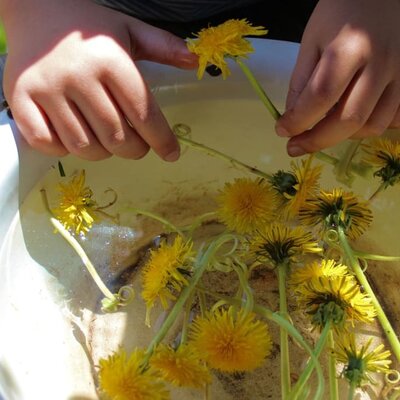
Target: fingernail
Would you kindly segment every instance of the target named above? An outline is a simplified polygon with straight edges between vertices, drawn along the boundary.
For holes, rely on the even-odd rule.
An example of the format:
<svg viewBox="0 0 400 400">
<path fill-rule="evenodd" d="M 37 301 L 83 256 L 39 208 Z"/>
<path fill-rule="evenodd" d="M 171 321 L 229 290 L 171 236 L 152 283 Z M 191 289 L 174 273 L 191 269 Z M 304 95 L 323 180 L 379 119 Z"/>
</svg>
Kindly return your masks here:
<svg viewBox="0 0 400 400">
<path fill-rule="evenodd" d="M 288 131 L 281 126 L 279 125 L 278 124 L 275 128 L 277 135 L 281 137 L 289 137 L 290 135 Z"/>
<path fill-rule="evenodd" d="M 170 162 L 177 161 L 179 159 L 180 155 L 180 150 L 175 150 L 173 151 L 164 157 L 164 160 Z"/>
<path fill-rule="evenodd" d="M 306 154 L 306 151 L 302 148 L 297 145 L 293 145 L 289 144 L 287 149 L 288 153 L 291 157 L 297 157 Z"/>
</svg>

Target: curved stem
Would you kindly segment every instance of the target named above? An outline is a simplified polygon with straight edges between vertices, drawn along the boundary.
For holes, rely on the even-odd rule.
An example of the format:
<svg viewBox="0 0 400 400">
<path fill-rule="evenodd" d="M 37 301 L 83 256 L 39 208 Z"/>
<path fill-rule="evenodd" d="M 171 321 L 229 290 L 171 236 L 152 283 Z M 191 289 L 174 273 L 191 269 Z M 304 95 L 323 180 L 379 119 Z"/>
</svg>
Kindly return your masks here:
<svg viewBox="0 0 400 400">
<path fill-rule="evenodd" d="M 233 268 L 237 274 L 239 279 L 240 285 L 244 292 L 246 296 L 246 302 L 244 306 L 245 312 L 249 313 L 253 311 L 254 303 L 254 299 L 252 291 L 249 285 L 244 271 L 239 267 L 235 265 L 234 264 Z"/>
<path fill-rule="evenodd" d="M 345 152 L 338 162 L 335 167 L 336 173 L 336 177 L 338 181 L 343 183 L 350 184 L 354 178 L 351 173 L 351 163 L 363 139 L 357 140 L 351 140 Z"/>
<path fill-rule="evenodd" d="M 335 355 L 332 350 L 334 349 L 335 343 L 332 329 L 331 329 L 328 336 L 328 344 L 330 348 L 329 355 L 328 367 L 329 371 L 329 377 L 330 395 L 330 399 L 333 400 L 338 400 L 339 398 L 338 387 L 338 380 L 336 376 L 336 359 Z"/>
<path fill-rule="evenodd" d="M 363 287 L 364 291 L 370 296 L 377 313 L 377 317 L 392 348 L 393 353 L 400 363 L 400 342 L 398 337 L 379 302 L 364 273 L 348 242 L 343 228 L 338 227 L 339 240 L 352 269 L 356 276 L 359 282 Z"/>
<path fill-rule="evenodd" d="M 400 260 L 400 256 L 390 256 L 371 254 L 366 252 L 355 250 L 353 250 L 353 253 L 356 258 L 364 259 L 365 260 L 384 261 L 398 261 Z"/>
<path fill-rule="evenodd" d="M 190 139 L 177 135 L 177 138 L 179 142 L 206 153 L 207 154 L 223 160 L 228 162 L 237 168 L 256 175 L 265 179 L 270 179 L 272 176 L 254 167 L 252 167 L 226 154 Z"/>
</svg>

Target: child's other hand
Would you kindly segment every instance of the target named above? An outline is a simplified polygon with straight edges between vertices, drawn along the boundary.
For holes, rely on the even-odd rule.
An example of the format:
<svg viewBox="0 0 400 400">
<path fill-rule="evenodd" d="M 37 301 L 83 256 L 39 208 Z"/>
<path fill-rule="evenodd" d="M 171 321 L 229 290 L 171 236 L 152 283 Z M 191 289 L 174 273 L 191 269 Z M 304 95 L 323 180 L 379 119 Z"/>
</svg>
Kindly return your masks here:
<svg viewBox="0 0 400 400">
<path fill-rule="evenodd" d="M 277 124 L 278 135 L 291 137 L 288 143 L 288 151 L 290 155 L 295 156 L 320 150 L 336 144 L 348 138 L 360 138 L 382 134 L 387 127 L 400 127 L 400 0 L 320 0 L 311 17 L 304 33 L 297 62 L 291 79 L 286 108 L 287 110 Z"/>
<path fill-rule="evenodd" d="M 173 161 L 179 157 L 179 145 L 167 122 L 135 64 L 135 60 L 144 59 L 184 68 L 196 68 L 198 58 L 187 50 L 184 41 L 168 33 L 150 26 L 138 20 L 99 6 L 87 0 L 59 0 L 55 1 L 33 0 L 1 0 L 0 4 L 8 39 L 9 50 L 4 79 L 5 95 L 21 133 L 31 146 L 42 152 L 59 156 L 70 153 L 88 160 L 103 159 L 113 154 L 126 158 L 136 159 L 145 155 L 151 146 L 162 159 Z"/>
</svg>

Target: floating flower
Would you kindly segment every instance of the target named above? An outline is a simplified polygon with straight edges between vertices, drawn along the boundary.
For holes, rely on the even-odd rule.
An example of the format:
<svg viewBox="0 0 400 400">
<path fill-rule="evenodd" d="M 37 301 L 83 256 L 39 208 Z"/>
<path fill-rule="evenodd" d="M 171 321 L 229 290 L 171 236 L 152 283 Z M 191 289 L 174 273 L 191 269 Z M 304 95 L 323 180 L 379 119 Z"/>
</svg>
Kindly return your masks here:
<svg viewBox="0 0 400 400">
<path fill-rule="evenodd" d="M 199 355 L 190 344 L 182 344 L 176 350 L 167 345 L 161 344 L 156 349 L 150 361 L 150 365 L 160 374 L 161 378 L 177 386 L 181 386 L 198 388 L 202 388 L 207 384 L 211 383 L 211 375 L 208 369 L 200 360 L 200 356 Z"/>
<path fill-rule="evenodd" d="M 281 206 L 289 218 L 293 218 L 297 216 L 300 208 L 305 204 L 307 198 L 316 193 L 319 187 L 319 180 L 322 167 L 320 166 L 311 167 L 309 160 L 301 160 L 301 164 L 292 162 L 292 171 L 286 171 L 280 170 L 272 176 L 270 182 L 272 186 L 278 194 L 277 198 Z"/>
<path fill-rule="evenodd" d="M 319 194 L 307 199 L 306 203 L 302 206 L 299 212 L 299 218 L 302 223 L 312 226 L 320 225 L 323 231 L 331 229 L 335 229 L 340 226 L 351 239 L 355 239 L 361 235 L 368 227 L 372 221 L 372 213 L 367 202 L 358 200 L 351 192 L 345 192 L 340 188 L 336 188 L 331 191 L 321 191 Z"/>
<path fill-rule="evenodd" d="M 188 47 L 190 51 L 199 56 L 199 66 L 197 74 L 198 78 L 202 78 L 208 63 L 212 64 L 221 69 L 224 80 L 230 73 L 225 57 L 245 57 L 250 53 L 254 51 L 249 41 L 243 37 L 251 35 L 256 36 L 267 34 L 267 30 L 262 27 L 254 27 L 244 19 L 240 20 L 235 19 L 231 19 L 215 27 L 204 28 L 196 35 L 197 39 L 188 41 Z"/>
<path fill-rule="evenodd" d="M 345 276 L 327 277 L 323 276 L 317 278 L 311 279 L 296 288 L 297 297 L 300 308 L 305 310 L 312 318 L 312 323 L 316 326 L 323 328 L 329 319 L 336 327 L 343 327 L 346 321 L 353 323 L 356 321 L 371 323 L 376 315 L 376 311 L 371 299 L 367 294 L 362 293 L 359 285 L 352 276 Z"/>
<path fill-rule="evenodd" d="M 203 317 L 198 317 L 192 325 L 191 336 L 191 341 L 204 361 L 212 368 L 226 372 L 249 371 L 254 369 L 260 366 L 264 360 L 270 353 L 272 347 L 272 343 L 267 324 L 259 320 L 256 320 L 254 314 L 246 312 L 242 309 L 238 311 L 231 307 L 227 310 L 218 310 Z"/>
<path fill-rule="evenodd" d="M 238 178 L 232 183 L 226 183 L 222 192 L 217 199 L 219 206 L 218 214 L 221 221 L 226 224 L 228 228 L 242 234 L 248 233 L 252 232 L 270 222 L 274 216 L 275 208 L 275 196 L 270 186 L 265 180 L 261 179 Z"/>
<path fill-rule="evenodd" d="M 290 262 L 297 262 L 300 255 L 320 253 L 322 250 L 312 236 L 301 227 L 297 227 L 291 228 L 278 223 L 265 226 L 254 234 L 250 240 L 250 244 L 249 248 L 251 253 L 254 254 L 258 261 L 263 262 L 272 262 L 275 266 Z"/>
<path fill-rule="evenodd" d="M 320 277 L 332 278 L 345 277 L 343 276 L 352 277 L 349 274 L 349 270 L 347 266 L 338 263 L 334 260 L 324 260 L 319 261 L 314 261 L 302 266 L 297 267 L 296 269 L 291 271 L 289 283 L 295 288 L 311 280 L 317 279 Z"/>
<path fill-rule="evenodd" d="M 385 186 L 388 187 L 400 182 L 400 142 L 391 140 L 387 138 L 379 138 L 372 140 L 367 144 L 363 144 L 363 148 L 368 155 L 365 159 L 365 161 L 378 169 L 373 175 L 380 177 Z"/>
<path fill-rule="evenodd" d="M 100 367 L 99 374 L 99 381 L 102 391 L 106 393 L 111 400 L 166 400 L 170 398 L 169 394 L 164 385 L 158 378 L 155 372 L 151 369 L 142 370 L 141 364 L 144 358 L 144 352 L 140 350 L 135 350 L 129 357 L 124 350 L 121 349 L 106 359 L 102 359 L 98 362 Z"/>
<path fill-rule="evenodd" d="M 146 323 L 149 324 L 149 313 L 158 299 L 165 310 L 168 308 L 168 300 L 176 300 L 176 294 L 189 283 L 186 278 L 188 273 L 188 266 L 192 252 L 192 241 L 185 242 L 181 236 L 176 236 L 173 243 L 169 245 L 166 241 L 162 241 L 158 249 L 151 250 L 149 259 L 144 266 L 142 272 L 142 281 L 143 287 L 142 296 L 146 303 L 147 311 Z"/>
<path fill-rule="evenodd" d="M 367 342 L 360 346 L 357 346 L 354 334 L 349 333 L 345 335 L 340 335 L 335 342 L 336 345 L 334 351 L 335 356 L 337 361 L 344 364 L 343 375 L 350 383 L 354 383 L 358 387 L 368 382 L 374 384 L 376 383 L 371 375 L 374 373 L 388 373 L 391 362 L 390 358 L 391 354 L 389 350 L 384 350 L 384 345 L 380 344 L 372 350 L 370 350 L 372 343 L 372 337 Z"/>
<path fill-rule="evenodd" d="M 97 206 L 96 202 L 92 199 L 93 194 L 91 189 L 85 185 L 85 172 L 83 169 L 79 174 L 73 177 L 70 182 L 65 184 L 61 183 L 58 186 L 60 194 L 59 199 L 59 204 L 57 208 L 52 209 L 54 215 L 63 225 L 67 230 L 71 230 L 76 234 L 84 234 L 88 232 L 96 218 L 95 212 Z"/>
</svg>

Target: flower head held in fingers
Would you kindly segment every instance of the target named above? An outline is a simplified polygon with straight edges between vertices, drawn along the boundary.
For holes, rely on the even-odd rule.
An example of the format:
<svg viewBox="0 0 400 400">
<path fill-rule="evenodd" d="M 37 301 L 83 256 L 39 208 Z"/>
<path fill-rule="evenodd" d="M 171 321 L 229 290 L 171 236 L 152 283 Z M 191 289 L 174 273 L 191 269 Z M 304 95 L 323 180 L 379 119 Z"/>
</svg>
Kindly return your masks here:
<svg viewBox="0 0 400 400">
<path fill-rule="evenodd" d="M 261 179 L 237 178 L 231 183 L 226 183 L 217 200 L 219 204 L 218 214 L 221 221 L 226 224 L 228 228 L 241 234 L 251 233 L 271 221 L 275 211 L 275 196 L 269 184 L 265 180 Z"/>
<path fill-rule="evenodd" d="M 128 356 L 124 350 L 121 349 L 106 359 L 101 359 L 99 363 L 100 368 L 99 373 L 99 381 L 101 390 L 107 394 L 108 398 L 115 400 L 166 400 L 170 399 L 169 393 L 155 372 L 151 369 L 142 370 L 142 364 L 144 357 L 144 352 L 140 350 L 136 350 Z"/>
<path fill-rule="evenodd" d="M 198 352 L 211 368 L 226 372 L 247 371 L 253 370 L 261 365 L 264 360 L 270 353 L 272 346 L 271 338 L 266 324 L 260 320 L 256 320 L 255 315 L 251 313 L 246 313 L 243 309 L 237 310 L 231 306 L 229 309 L 218 310 L 203 317 L 197 317 L 192 326 L 190 337 L 191 341 Z"/>
<path fill-rule="evenodd" d="M 223 78 L 226 78 L 230 73 L 225 57 L 246 57 L 249 53 L 253 52 L 253 48 L 250 43 L 245 37 L 250 35 L 257 36 L 266 34 L 268 32 L 262 27 L 254 27 L 244 19 L 240 20 L 236 19 L 231 19 L 215 27 L 204 28 L 197 34 L 196 39 L 188 41 L 188 47 L 190 51 L 199 56 L 199 66 L 197 74 L 198 78 L 201 79 L 208 64 L 216 65 L 222 72 Z"/>
<path fill-rule="evenodd" d="M 330 229 L 336 229 L 340 226 L 345 232 L 350 239 L 355 239 L 361 235 L 368 227 L 372 221 L 372 213 L 367 202 L 358 200 L 356 196 L 349 192 L 345 192 L 340 188 L 336 188 L 331 191 L 322 191 L 318 194 L 308 199 L 306 203 L 301 208 L 299 212 L 299 218 L 302 223 L 312 226 L 319 225 L 324 232 Z"/>
<path fill-rule="evenodd" d="M 192 241 L 186 241 L 178 234 L 171 245 L 166 241 L 162 241 L 159 247 L 150 251 L 150 255 L 148 260 L 144 266 L 142 272 L 142 286 L 143 284 L 142 296 L 146 303 L 147 310 L 146 323 L 149 324 L 149 313 L 157 301 L 159 300 L 164 309 L 168 309 L 168 300 L 176 300 L 176 295 L 180 292 L 182 288 L 188 284 L 187 278 L 190 273 L 190 262 L 192 254 Z"/>
</svg>

